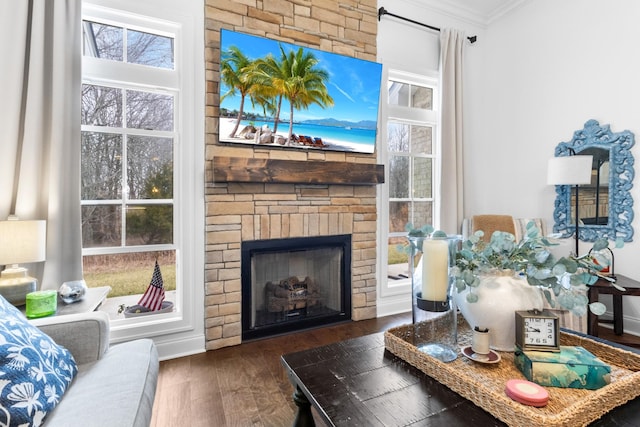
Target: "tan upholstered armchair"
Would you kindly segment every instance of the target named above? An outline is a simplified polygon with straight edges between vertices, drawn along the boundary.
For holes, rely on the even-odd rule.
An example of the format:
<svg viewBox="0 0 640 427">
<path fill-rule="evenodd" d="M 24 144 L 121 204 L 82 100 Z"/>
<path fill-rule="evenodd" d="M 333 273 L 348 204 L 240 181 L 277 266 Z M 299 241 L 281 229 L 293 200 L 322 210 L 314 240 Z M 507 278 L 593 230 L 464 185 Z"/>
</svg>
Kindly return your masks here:
<svg viewBox="0 0 640 427">
<path fill-rule="evenodd" d="M 514 234 L 516 241 L 520 241 L 524 237 L 526 226 L 529 222 L 534 222 L 542 235 L 547 235 L 547 230 L 545 222 L 542 218 L 515 218 L 509 215 L 498 215 L 490 214 L 488 215 L 475 215 L 463 220 L 462 229 L 462 233 L 463 239 L 466 239 L 476 231 L 482 229 L 485 233 L 485 239 L 488 240 L 494 231 L 504 231 Z"/>
</svg>

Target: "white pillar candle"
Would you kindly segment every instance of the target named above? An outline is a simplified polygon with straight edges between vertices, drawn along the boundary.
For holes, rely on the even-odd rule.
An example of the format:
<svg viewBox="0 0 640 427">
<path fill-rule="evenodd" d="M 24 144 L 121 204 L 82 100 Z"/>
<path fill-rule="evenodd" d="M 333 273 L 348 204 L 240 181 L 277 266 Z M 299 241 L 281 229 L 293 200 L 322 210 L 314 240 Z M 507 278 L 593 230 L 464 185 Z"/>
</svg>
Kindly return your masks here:
<svg viewBox="0 0 640 427">
<path fill-rule="evenodd" d="M 426 239 L 423 243 L 422 272 L 422 299 L 433 301 L 447 301 L 448 277 L 448 244 L 447 240 L 431 239 Z"/>
</svg>

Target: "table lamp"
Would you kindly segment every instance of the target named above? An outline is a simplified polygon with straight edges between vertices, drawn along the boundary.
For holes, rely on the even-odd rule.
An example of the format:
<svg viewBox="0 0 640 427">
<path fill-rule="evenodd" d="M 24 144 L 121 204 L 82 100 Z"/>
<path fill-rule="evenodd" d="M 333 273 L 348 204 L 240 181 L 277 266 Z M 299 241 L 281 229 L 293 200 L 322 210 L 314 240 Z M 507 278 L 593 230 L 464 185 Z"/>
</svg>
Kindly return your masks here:
<svg viewBox="0 0 640 427">
<path fill-rule="evenodd" d="M 4 265 L 5 269 L 0 274 L 0 294 L 11 303 L 16 306 L 25 305 L 27 293 L 37 290 L 37 279 L 29 276 L 27 269 L 17 264 L 26 263 L 41 262 L 45 260 L 46 246 L 46 220 L 20 220 L 15 216 L 10 216 L 8 220 L 0 222 L 0 265 Z"/>
<path fill-rule="evenodd" d="M 556 157 L 549 159 L 548 166 L 547 185 L 575 185 L 575 255 L 578 256 L 579 252 L 579 195 L 578 193 L 580 184 L 589 184 L 591 181 L 591 175 L 593 155 L 576 155 L 574 149 L 570 149 L 570 156 Z"/>
</svg>

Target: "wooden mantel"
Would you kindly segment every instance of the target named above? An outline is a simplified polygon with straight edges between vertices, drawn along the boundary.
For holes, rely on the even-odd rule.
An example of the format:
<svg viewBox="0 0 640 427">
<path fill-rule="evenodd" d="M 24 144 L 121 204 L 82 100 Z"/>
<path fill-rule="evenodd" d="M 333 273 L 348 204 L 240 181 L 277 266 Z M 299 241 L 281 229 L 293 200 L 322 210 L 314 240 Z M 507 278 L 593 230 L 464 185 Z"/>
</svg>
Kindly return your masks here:
<svg viewBox="0 0 640 427">
<path fill-rule="evenodd" d="M 256 183 L 285 183 L 310 184 L 374 185 L 384 183 L 384 165 L 358 163 L 327 161 L 302 161 L 278 159 L 268 159 L 233 157 L 215 157 L 213 161 L 213 178 L 215 183 L 235 182 Z"/>
</svg>

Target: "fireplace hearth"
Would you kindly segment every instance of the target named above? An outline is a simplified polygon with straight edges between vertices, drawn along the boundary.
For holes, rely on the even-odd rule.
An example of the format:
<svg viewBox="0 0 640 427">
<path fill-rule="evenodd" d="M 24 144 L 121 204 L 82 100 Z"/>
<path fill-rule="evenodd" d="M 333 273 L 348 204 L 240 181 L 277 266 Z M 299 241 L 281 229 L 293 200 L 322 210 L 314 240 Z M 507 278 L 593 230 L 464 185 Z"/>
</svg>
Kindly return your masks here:
<svg viewBox="0 0 640 427">
<path fill-rule="evenodd" d="M 351 320 L 351 235 L 326 236 L 244 241 L 241 250 L 242 326 L 242 339 L 247 340 L 266 337 Z"/>
</svg>

